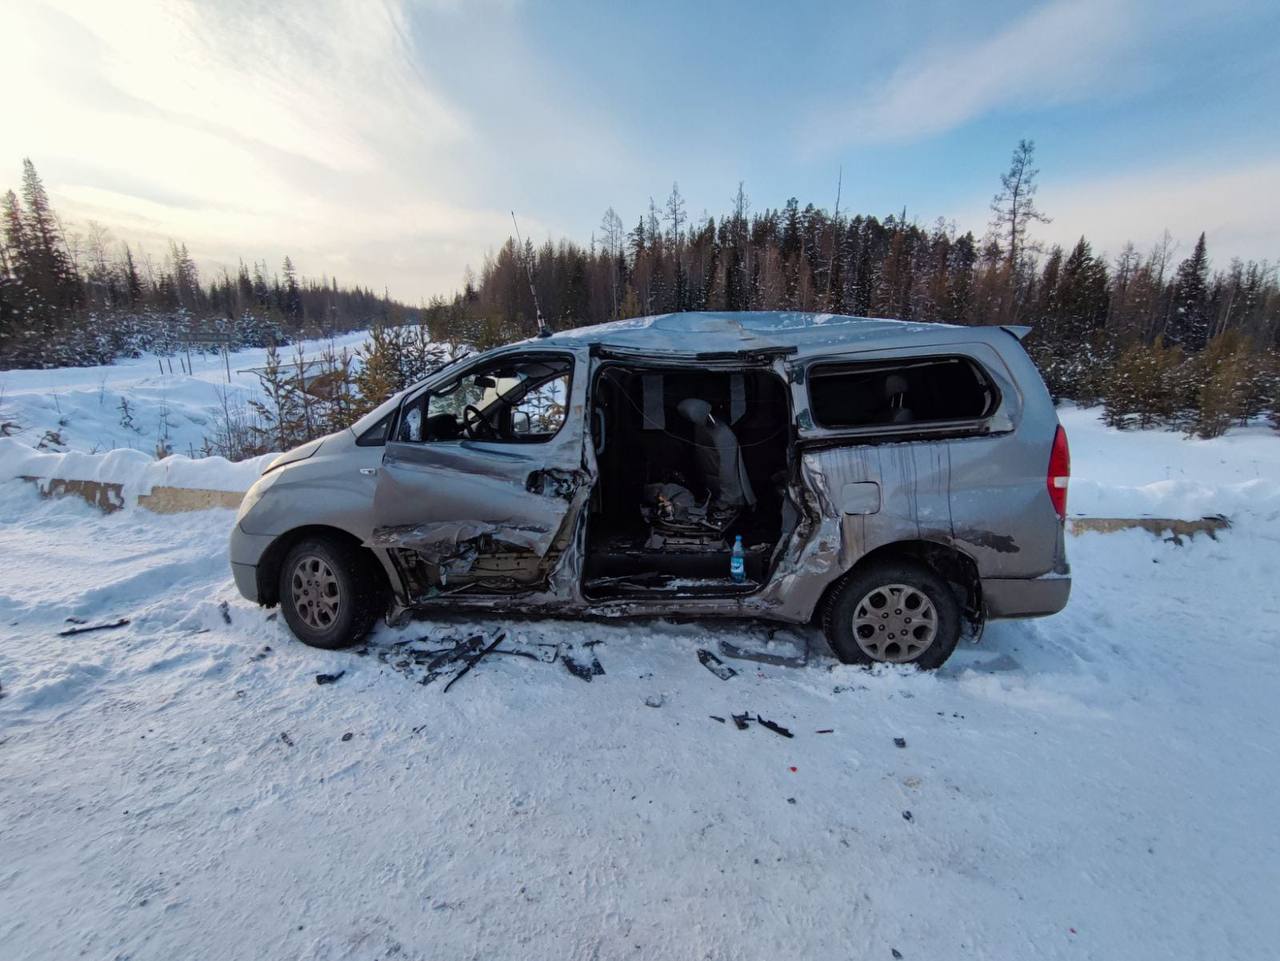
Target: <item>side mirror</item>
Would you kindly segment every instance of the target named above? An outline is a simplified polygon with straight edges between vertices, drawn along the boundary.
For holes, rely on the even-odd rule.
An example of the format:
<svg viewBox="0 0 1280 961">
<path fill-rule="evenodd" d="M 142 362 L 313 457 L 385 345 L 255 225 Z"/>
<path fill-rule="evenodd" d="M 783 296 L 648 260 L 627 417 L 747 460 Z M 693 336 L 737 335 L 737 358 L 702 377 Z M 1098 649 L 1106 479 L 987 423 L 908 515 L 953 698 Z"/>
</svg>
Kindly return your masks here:
<svg viewBox="0 0 1280 961">
<path fill-rule="evenodd" d="M 511 429 L 513 434 L 528 434 L 532 432 L 532 424 L 530 415 L 527 410 L 513 410 L 511 413 Z"/>
</svg>

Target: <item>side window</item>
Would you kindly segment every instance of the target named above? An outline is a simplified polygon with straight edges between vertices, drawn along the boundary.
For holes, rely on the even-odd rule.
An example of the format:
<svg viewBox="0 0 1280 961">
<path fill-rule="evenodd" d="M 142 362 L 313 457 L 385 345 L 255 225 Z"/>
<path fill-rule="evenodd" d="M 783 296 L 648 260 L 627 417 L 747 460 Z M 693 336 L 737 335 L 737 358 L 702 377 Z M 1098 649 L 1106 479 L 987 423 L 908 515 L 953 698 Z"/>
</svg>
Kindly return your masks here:
<svg viewBox="0 0 1280 961">
<path fill-rule="evenodd" d="M 558 355 L 530 357 L 500 358 L 467 371 L 458 378 L 412 399 L 405 407 L 395 436 L 399 442 L 426 443 L 471 440 L 501 443 L 541 443 L 557 435 L 565 420 L 572 372 L 572 358 Z"/>
<path fill-rule="evenodd" d="M 994 412 L 999 398 L 989 379 L 974 362 L 962 357 L 935 357 L 883 362 L 814 365 L 809 374 L 810 410 L 817 426 L 830 429 L 858 428 L 983 419 Z"/>
<path fill-rule="evenodd" d="M 384 446 L 391 423 L 395 415 L 395 411 L 393 411 L 380 419 L 357 438 L 356 442 L 358 446 Z"/>
</svg>

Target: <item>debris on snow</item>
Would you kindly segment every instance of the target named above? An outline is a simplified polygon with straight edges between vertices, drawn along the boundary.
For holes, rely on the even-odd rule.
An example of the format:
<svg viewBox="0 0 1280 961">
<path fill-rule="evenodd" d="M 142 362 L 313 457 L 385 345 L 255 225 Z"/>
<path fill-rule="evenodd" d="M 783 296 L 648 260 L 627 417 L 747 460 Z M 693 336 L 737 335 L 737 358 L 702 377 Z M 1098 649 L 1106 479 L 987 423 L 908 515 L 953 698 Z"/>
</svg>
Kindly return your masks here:
<svg viewBox="0 0 1280 961">
<path fill-rule="evenodd" d="M 70 636 L 97 631 L 108 630 L 114 629 L 129 625 L 132 622 L 126 618 L 121 618 L 114 622 L 106 623 L 95 625 L 74 627 L 58 632 L 58 636 Z"/>
<path fill-rule="evenodd" d="M 287 732 L 281 732 L 280 736 L 280 740 L 286 745 L 290 747 L 295 746 L 293 741 Z"/>
<path fill-rule="evenodd" d="M 756 721 L 763 726 L 786 738 L 793 738 L 794 736 L 790 730 L 770 720 L 765 719 L 757 713 Z"/>
<path fill-rule="evenodd" d="M 506 631 L 499 630 L 490 644 L 482 649 L 467 661 L 463 668 L 452 678 L 447 682 L 444 688 L 445 694 L 462 677 L 471 671 L 487 654 L 491 653 L 506 636 Z"/>
<path fill-rule="evenodd" d="M 665 696 L 661 694 L 647 696 L 644 700 L 645 705 L 652 708 L 662 708 L 666 702 Z"/>
<path fill-rule="evenodd" d="M 902 737 L 894 737 L 893 741 L 896 747 L 900 749 L 905 749 L 907 746 L 906 738 Z"/>
<path fill-rule="evenodd" d="M 737 670 L 723 663 L 716 655 L 705 649 L 698 649 L 696 653 L 699 662 L 722 681 L 726 681 L 738 674 Z"/>
<path fill-rule="evenodd" d="M 320 686 L 330 685 L 336 683 L 339 679 L 345 675 L 345 670 L 332 674 L 319 674 L 315 675 L 315 683 Z"/>
</svg>

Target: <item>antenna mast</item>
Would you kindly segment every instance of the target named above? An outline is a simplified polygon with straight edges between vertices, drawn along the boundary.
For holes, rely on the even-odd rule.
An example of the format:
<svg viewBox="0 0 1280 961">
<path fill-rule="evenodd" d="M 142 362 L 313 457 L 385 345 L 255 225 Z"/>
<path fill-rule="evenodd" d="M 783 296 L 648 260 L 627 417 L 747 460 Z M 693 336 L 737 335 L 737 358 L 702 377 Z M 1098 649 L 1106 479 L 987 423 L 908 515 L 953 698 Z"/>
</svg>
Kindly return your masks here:
<svg viewBox="0 0 1280 961">
<path fill-rule="evenodd" d="M 524 263 L 526 274 L 534 304 L 539 337 L 549 337 L 551 333 L 542 316 L 530 265 L 525 255 L 524 247 L 514 210 L 511 213 L 520 251 L 520 256 Z"/>
</svg>

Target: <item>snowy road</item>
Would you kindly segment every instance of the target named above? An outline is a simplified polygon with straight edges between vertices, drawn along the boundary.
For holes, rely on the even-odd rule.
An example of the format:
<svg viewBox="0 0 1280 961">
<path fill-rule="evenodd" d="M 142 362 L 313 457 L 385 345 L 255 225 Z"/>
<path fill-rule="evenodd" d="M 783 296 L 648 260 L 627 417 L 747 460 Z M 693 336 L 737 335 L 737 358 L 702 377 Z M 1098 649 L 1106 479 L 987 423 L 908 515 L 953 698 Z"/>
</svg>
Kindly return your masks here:
<svg viewBox="0 0 1280 961">
<path fill-rule="evenodd" d="M 1067 612 L 1049 621 L 996 625 L 936 675 L 843 668 L 818 649 L 803 668 L 725 660 L 740 672 L 723 682 L 697 662 L 696 651 L 724 641 L 764 645 L 765 629 L 751 625 L 509 622 L 511 649 L 558 642 L 606 670 L 587 684 L 555 662 L 492 656 L 446 692 L 414 665 L 399 671 L 397 641 L 424 638 L 426 648 L 500 623 L 417 623 L 377 632 L 368 654 L 316 652 L 291 641 L 280 624 L 236 597 L 226 570 L 224 511 L 165 518 L 134 510 L 103 517 L 77 501 L 41 501 L 27 484 L 0 482 L 0 903 L 0 955 L 6 959 L 343 958 L 886 958 L 1272 958 L 1280 936 L 1280 849 L 1273 809 L 1279 787 L 1280 525 L 1273 514 L 1179 547 L 1138 532 L 1073 539 L 1076 590 Z M 780 723 L 796 737 L 711 720 L 747 711 Z M 69 619 L 133 621 L 121 629 L 60 637 Z M 317 686 L 316 674 L 342 672 L 337 684 Z"/>
</svg>

